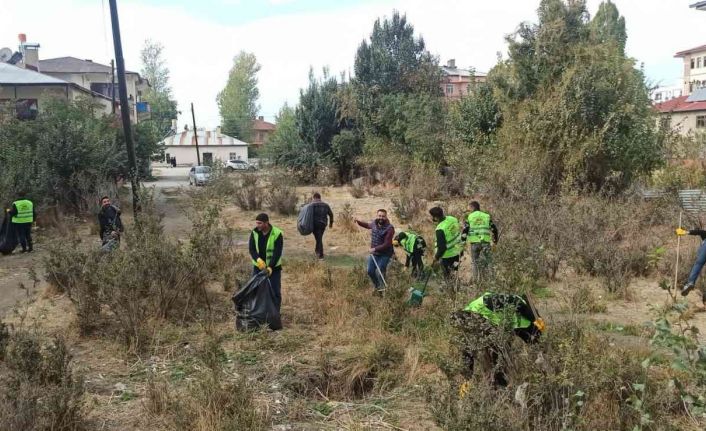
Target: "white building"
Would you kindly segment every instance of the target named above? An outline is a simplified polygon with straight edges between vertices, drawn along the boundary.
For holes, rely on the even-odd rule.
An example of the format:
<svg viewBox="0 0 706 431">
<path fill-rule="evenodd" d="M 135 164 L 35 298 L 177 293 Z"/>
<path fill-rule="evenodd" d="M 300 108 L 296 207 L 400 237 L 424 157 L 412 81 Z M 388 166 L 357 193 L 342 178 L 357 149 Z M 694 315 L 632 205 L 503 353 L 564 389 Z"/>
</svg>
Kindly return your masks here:
<svg viewBox="0 0 706 431">
<path fill-rule="evenodd" d="M 651 94 L 651 98 L 654 103 L 660 103 L 676 98 L 683 96 L 683 89 L 681 85 L 675 85 L 673 86 L 661 86 L 653 90 Z"/>
<path fill-rule="evenodd" d="M 687 96 L 691 94 L 694 90 L 706 87 L 706 44 L 686 50 L 675 53 L 675 58 L 681 58 L 683 61 L 683 95 Z"/>
<path fill-rule="evenodd" d="M 239 160 L 248 161 L 248 148 L 249 144 L 232 137 L 225 135 L 220 132 L 220 127 L 213 130 L 199 129 L 197 133 L 199 153 L 202 165 L 211 165 L 214 161 Z M 193 130 L 184 130 L 166 138 L 159 144 L 163 147 L 165 155 L 165 161 L 169 161 L 172 157 L 176 159 L 177 164 L 183 166 L 197 166 L 196 140 L 194 136 Z"/>
</svg>

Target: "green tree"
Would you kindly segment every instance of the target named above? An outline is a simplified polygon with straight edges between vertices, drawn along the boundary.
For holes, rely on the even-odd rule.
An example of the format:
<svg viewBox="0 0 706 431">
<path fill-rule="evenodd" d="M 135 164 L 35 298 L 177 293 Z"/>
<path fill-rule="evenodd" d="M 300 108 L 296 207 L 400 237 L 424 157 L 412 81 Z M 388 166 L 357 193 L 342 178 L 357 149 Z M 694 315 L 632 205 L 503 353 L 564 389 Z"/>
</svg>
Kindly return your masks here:
<svg viewBox="0 0 706 431">
<path fill-rule="evenodd" d="M 259 107 L 257 103 L 259 96 L 257 74 L 261 68 L 254 54 L 241 51 L 234 59 L 234 64 L 230 72 L 225 88 L 218 94 L 217 99 L 221 116 L 223 133 L 247 142 L 251 140 L 252 134 L 252 120 L 256 117 Z"/>
<path fill-rule="evenodd" d="M 627 36 L 624 17 L 621 16 L 615 4 L 609 0 L 600 4 L 598 11 L 591 21 L 590 27 L 592 38 L 599 43 L 615 43 L 619 46 L 620 51 L 624 53 Z"/>
<path fill-rule="evenodd" d="M 454 137 L 470 146 L 486 146 L 494 143 L 496 134 L 502 123 L 502 114 L 493 94 L 491 86 L 484 83 L 478 85 L 473 92 L 452 105 L 449 117 L 450 128 Z"/>
</svg>

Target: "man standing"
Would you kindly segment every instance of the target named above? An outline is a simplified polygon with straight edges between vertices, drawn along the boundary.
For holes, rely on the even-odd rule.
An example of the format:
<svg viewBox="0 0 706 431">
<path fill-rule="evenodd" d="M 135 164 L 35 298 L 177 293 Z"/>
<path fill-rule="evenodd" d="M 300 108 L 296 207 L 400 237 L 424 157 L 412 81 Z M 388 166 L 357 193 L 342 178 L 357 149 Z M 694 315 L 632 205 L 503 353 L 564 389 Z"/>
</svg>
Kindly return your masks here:
<svg viewBox="0 0 706 431">
<path fill-rule="evenodd" d="M 498 240 L 498 231 L 489 214 L 480 210 L 480 204 L 476 201 L 470 202 L 470 213 L 467 218 L 464 228 L 463 234 L 467 241 L 471 246 L 471 254 L 473 265 L 473 278 L 477 282 L 486 277 L 488 271 L 492 262 L 491 253 L 491 239 L 493 244 L 496 244 Z"/>
<path fill-rule="evenodd" d="M 376 292 L 381 292 L 384 288 L 384 278 L 386 273 L 386 269 L 394 253 L 393 244 L 394 226 L 390 224 L 386 209 L 379 209 L 376 214 L 376 219 L 368 223 L 355 219 L 355 222 L 361 227 L 371 230 L 371 243 L 369 251 L 370 255 L 367 262 L 367 272 L 374 285 Z"/>
<path fill-rule="evenodd" d="M 463 250 L 463 244 L 461 236 L 461 228 L 458 219 L 452 216 L 445 216 L 442 207 L 434 207 L 429 210 L 432 219 L 437 225 L 435 233 L 436 238 L 434 262 L 442 265 L 445 277 L 450 277 L 452 271 L 457 271 L 461 254 Z"/>
<path fill-rule="evenodd" d="M 264 213 L 256 215 L 256 227 L 252 230 L 249 241 L 249 252 L 252 259 L 253 269 L 253 274 L 266 270 L 268 274 L 275 297 L 275 304 L 278 310 L 280 310 L 282 301 L 281 292 L 281 271 L 283 248 L 283 234 L 280 229 L 270 224 L 268 215 Z"/>
<path fill-rule="evenodd" d="M 679 228 L 675 230 L 678 236 L 691 235 L 695 235 L 701 238 L 702 242 L 697 252 L 697 256 L 690 273 L 687 283 L 681 288 L 681 295 L 686 296 L 695 286 L 702 269 L 706 263 L 706 230 L 696 229 L 689 231 Z M 702 295 L 702 302 L 706 308 L 706 289 L 702 289 L 701 293 Z"/>
<path fill-rule="evenodd" d="M 321 195 L 317 191 L 313 195 L 313 199 L 311 203 L 313 212 L 313 219 L 314 223 L 313 228 L 313 233 L 316 242 L 315 247 L 315 253 L 319 259 L 324 259 L 324 249 L 322 239 L 327 226 L 332 229 L 334 217 L 333 213 L 329 205 L 321 200 Z"/>
<path fill-rule="evenodd" d="M 422 237 L 411 231 L 401 232 L 395 237 L 393 244 L 401 246 L 406 255 L 405 267 L 409 268 L 411 262 L 413 277 L 420 277 L 422 274 L 424 266 L 423 261 L 423 256 L 426 250 L 426 242 Z"/>
<path fill-rule="evenodd" d="M 107 196 L 103 196 L 100 200 L 101 208 L 98 214 L 99 228 L 99 235 L 102 242 L 102 246 L 109 250 L 113 250 L 119 246 L 120 236 L 124 230 L 122 222 L 120 217 L 121 213 L 120 209 L 111 204 L 111 199 Z"/>
<path fill-rule="evenodd" d="M 18 200 L 12 203 L 12 207 L 9 213 L 11 217 L 11 222 L 16 233 L 19 242 L 22 248 L 22 253 L 33 252 L 33 243 L 31 235 L 31 229 L 33 224 L 36 219 L 36 212 L 32 201 L 28 200 L 24 191 L 18 193 Z"/>
</svg>

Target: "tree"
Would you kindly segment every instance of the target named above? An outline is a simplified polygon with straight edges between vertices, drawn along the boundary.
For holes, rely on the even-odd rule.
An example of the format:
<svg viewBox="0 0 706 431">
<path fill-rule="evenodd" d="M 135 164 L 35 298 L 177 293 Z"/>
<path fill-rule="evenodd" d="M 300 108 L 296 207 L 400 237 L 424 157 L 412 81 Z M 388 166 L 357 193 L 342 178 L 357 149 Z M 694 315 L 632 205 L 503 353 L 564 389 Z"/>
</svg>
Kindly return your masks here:
<svg viewBox="0 0 706 431">
<path fill-rule="evenodd" d="M 230 72 L 225 88 L 218 94 L 217 99 L 221 116 L 223 133 L 247 142 L 252 138 L 252 121 L 256 116 L 259 109 L 257 102 L 259 95 L 257 73 L 261 70 L 254 54 L 241 51 L 234 59 L 234 64 Z"/>
<path fill-rule="evenodd" d="M 338 101 L 337 97 L 338 85 L 336 78 L 328 75 L 328 71 L 324 69 L 322 79 L 318 80 L 310 69 L 308 88 L 300 90 L 300 100 L 296 110 L 297 127 L 302 140 L 309 145 L 312 151 L 326 156 L 330 151 L 333 136 L 340 132 L 340 125 L 338 119 Z"/>
<path fill-rule="evenodd" d="M 621 53 L 624 53 L 627 36 L 624 17 L 621 16 L 615 4 L 609 0 L 600 4 L 599 8 L 590 25 L 592 38 L 598 43 L 617 43 Z"/>
<path fill-rule="evenodd" d="M 494 142 L 497 130 L 501 127 L 502 115 L 490 85 L 483 83 L 478 85 L 472 93 L 464 97 L 452 106 L 450 114 L 450 127 L 454 136 L 469 146 L 483 146 L 490 145 Z"/>
</svg>

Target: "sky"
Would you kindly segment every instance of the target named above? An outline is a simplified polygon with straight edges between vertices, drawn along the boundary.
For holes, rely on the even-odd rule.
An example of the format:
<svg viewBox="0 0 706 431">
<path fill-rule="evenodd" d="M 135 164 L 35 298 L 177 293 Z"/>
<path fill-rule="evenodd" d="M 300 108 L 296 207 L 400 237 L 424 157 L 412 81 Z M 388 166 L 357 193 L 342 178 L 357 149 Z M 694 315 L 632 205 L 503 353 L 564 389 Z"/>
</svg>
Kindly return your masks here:
<svg viewBox="0 0 706 431">
<path fill-rule="evenodd" d="M 513 32 L 522 21 L 535 22 L 538 0 L 177 0 L 117 0 L 127 70 L 140 71 L 139 52 L 147 38 L 163 43 L 166 62 L 171 72 L 171 86 L 180 111 L 179 125 L 190 123 L 189 104 L 194 102 L 198 127 L 215 127 L 220 123 L 216 95 L 225 85 L 234 56 L 242 50 L 254 53 L 261 67 L 259 75 L 260 115 L 272 122 L 283 104 L 296 105 L 301 87 L 306 86 L 310 67 L 319 75 L 325 66 L 333 74 L 352 73 L 355 52 L 361 41 L 369 36 L 375 19 L 391 15 L 394 9 L 407 14 L 417 34 L 424 37 L 428 49 L 444 63 L 453 57 L 459 67 L 472 67 L 485 73 L 496 63 L 499 55 L 506 55 L 505 36 Z M 27 33 L 28 42 L 40 43 L 40 59 L 71 56 L 109 64 L 113 51 L 108 0 L 0 0 L 0 47 L 17 48 L 17 33 Z M 680 80 L 682 63 L 673 57 L 675 52 L 706 43 L 706 13 L 688 8 L 696 0 L 614 0 L 626 21 L 628 34 L 627 53 L 643 66 L 650 83 L 675 86 Z M 595 14 L 601 0 L 587 0 L 589 12 Z"/>
</svg>

